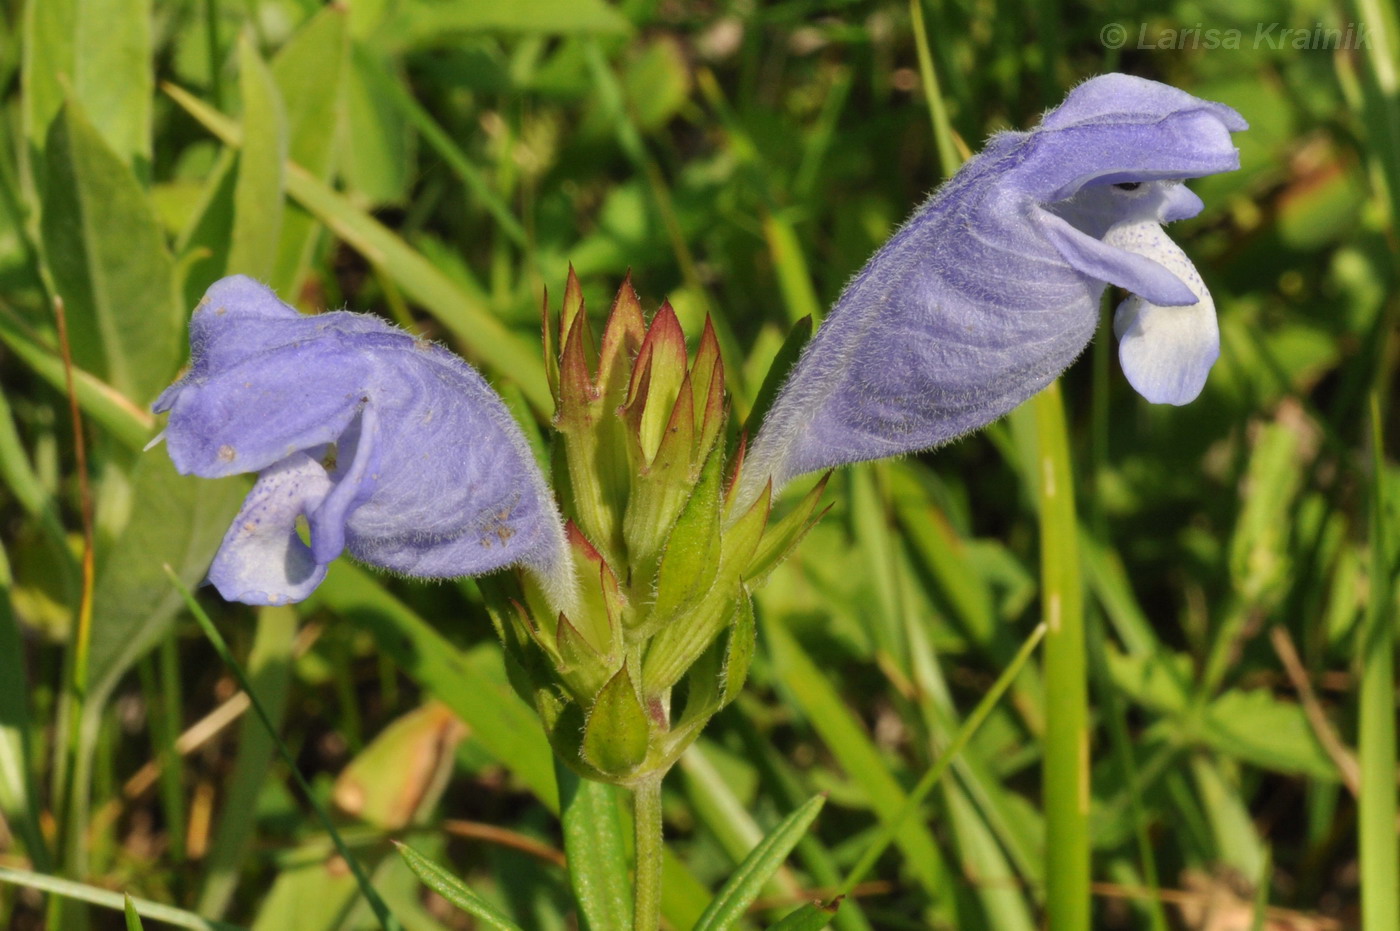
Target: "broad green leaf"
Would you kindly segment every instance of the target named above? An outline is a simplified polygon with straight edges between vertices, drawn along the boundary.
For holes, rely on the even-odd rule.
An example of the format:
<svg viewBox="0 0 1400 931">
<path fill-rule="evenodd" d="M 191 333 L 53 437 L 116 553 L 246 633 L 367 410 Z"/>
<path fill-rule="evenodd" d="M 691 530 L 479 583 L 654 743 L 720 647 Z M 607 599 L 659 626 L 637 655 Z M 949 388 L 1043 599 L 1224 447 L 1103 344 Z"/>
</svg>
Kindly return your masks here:
<svg viewBox="0 0 1400 931">
<path fill-rule="evenodd" d="M 753 850 L 719 891 L 693 931 L 721 931 L 732 927 L 742 919 L 749 905 L 757 896 L 763 885 L 779 868 L 815 819 L 826 801 L 825 796 L 817 795 L 782 820 Z"/>
<path fill-rule="evenodd" d="M 178 592 L 173 590 L 162 566 L 169 564 L 186 586 L 201 581 L 249 485 L 241 478 L 214 481 L 177 474 L 163 448 L 140 455 L 132 476 L 134 509 L 130 522 L 115 542 L 99 551 L 90 658 L 91 694 L 106 696 L 125 670 L 163 635 L 183 601 Z"/>
<path fill-rule="evenodd" d="M 492 905 L 472 892 L 468 887 L 444 868 L 419 854 L 407 845 L 396 844 L 398 851 L 414 872 L 429 887 L 455 906 L 478 919 L 483 926 L 498 931 L 522 931 L 519 927 Z"/>
<path fill-rule="evenodd" d="M 77 0 L 46 0 L 24 3 L 22 79 L 23 92 L 20 97 L 22 133 L 27 144 L 26 153 L 35 187 L 39 186 L 43 169 L 42 157 L 50 126 L 62 107 L 70 89 L 64 85 L 64 75 L 71 79 L 74 70 L 75 38 L 78 14 Z"/>
<path fill-rule="evenodd" d="M 591 931 L 630 927 L 632 923 L 632 890 L 627 878 L 629 869 L 626 840 L 626 818 L 627 792 L 611 785 L 583 779 L 556 759 L 556 777 L 560 788 L 561 818 L 570 879 L 583 927 Z"/>
<path fill-rule="evenodd" d="M 254 48 L 251 40 L 245 36 L 239 43 L 240 83 L 243 102 L 242 145 L 239 156 L 237 180 L 234 189 L 233 225 L 227 273 L 248 275 L 262 281 L 270 278 L 276 260 L 281 229 L 284 192 L 283 176 L 287 153 L 286 119 L 278 90 L 271 73 Z"/>
<path fill-rule="evenodd" d="M 75 46 L 73 91 L 97 130 L 111 148 L 143 182 L 150 180 L 154 86 L 152 22 L 152 0 L 79 0 Z"/>
<path fill-rule="evenodd" d="M 356 882 L 354 876 L 341 865 L 325 857 L 322 849 L 314 860 L 281 869 L 269 888 L 262 890 L 258 898 L 258 907 L 251 931 L 333 931 L 341 926 L 356 897 Z"/>
<path fill-rule="evenodd" d="M 321 181 L 329 181 L 336 160 L 336 132 L 344 118 L 344 79 L 348 49 L 346 9 L 338 5 L 327 5 L 289 40 L 272 63 L 272 72 L 285 106 L 288 134 L 288 157 Z M 270 281 L 274 289 L 287 296 L 295 294 L 308 265 L 321 226 L 300 206 L 286 205 L 276 261 Z"/>
<path fill-rule="evenodd" d="M 409 825 L 424 806 L 436 798 L 433 788 L 442 782 L 443 768 L 453 766 L 455 748 L 467 731 L 446 704 L 430 701 L 393 720 L 342 769 L 335 782 L 332 798 L 341 810 L 384 831 L 400 831 Z"/>
<path fill-rule="evenodd" d="M 55 121 L 47 141 L 42 228 L 45 255 L 57 292 L 65 301 L 75 364 L 103 378 L 138 404 L 148 403 L 169 383 L 181 356 L 182 318 L 174 294 L 174 266 L 160 225 L 134 175 L 102 139 L 77 106 L 69 102 Z"/>
<path fill-rule="evenodd" d="M 361 199 L 373 204 L 402 203 L 406 195 L 412 158 L 412 138 L 402 113 L 394 105 L 395 92 L 390 85 L 401 80 L 387 60 L 365 46 L 354 43 L 347 75 L 347 118 L 343 125 L 342 149 L 345 157 L 341 172 L 349 188 Z"/>
<path fill-rule="evenodd" d="M 236 150 L 226 149 L 219 156 L 206 181 L 197 207 L 189 224 L 177 243 L 179 262 L 183 277 L 180 287 L 182 297 L 181 306 L 191 313 L 208 287 L 228 272 L 234 222 L 235 198 L 239 159 Z"/>
</svg>

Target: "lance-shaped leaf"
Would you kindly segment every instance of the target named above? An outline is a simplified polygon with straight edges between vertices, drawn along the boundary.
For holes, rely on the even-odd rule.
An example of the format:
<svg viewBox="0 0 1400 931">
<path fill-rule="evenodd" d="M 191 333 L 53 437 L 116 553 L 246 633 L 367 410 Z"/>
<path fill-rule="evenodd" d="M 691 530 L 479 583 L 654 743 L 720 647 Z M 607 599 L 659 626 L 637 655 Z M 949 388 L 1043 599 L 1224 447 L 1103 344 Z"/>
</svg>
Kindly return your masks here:
<svg viewBox="0 0 1400 931">
<path fill-rule="evenodd" d="M 46 260 L 58 295 L 65 299 L 75 365 L 105 379 L 139 404 L 149 402 L 178 366 L 181 319 L 174 291 L 174 264 L 146 194 L 128 167 L 107 145 L 74 102 L 67 103 L 54 121 L 48 137 L 41 227 Z"/>
<path fill-rule="evenodd" d="M 634 636 L 648 634 L 678 620 L 701 600 L 712 586 L 720 570 L 721 491 L 720 486 L 720 456 L 717 451 L 710 456 L 699 481 L 669 534 L 661 559 L 656 582 L 656 597 L 640 630 L 632 632 Z"/>
<path fill-rule="evenodd" d="M 755 588 L 763 583 L 767 577 L 791 552 L 806 533 L 825 515 L 826 511 L 816 513 L 818 504 L 829 477 L 824 475 L 793 511 L 766 531 L 744 574 L 746 581 Z"/>
</svg>

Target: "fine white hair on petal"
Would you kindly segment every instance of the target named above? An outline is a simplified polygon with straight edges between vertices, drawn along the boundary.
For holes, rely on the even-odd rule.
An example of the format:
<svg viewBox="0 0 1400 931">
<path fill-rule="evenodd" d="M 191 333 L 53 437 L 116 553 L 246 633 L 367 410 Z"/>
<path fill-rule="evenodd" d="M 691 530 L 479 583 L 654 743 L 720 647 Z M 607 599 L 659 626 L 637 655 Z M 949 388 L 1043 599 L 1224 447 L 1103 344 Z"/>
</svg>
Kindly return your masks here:
<svg viewBox="0 0 1400 931">
<path fill-rule="evenodd" d="M 1213 300 L 1195 268 L 1186 255 L 1155 222 L 1143 221 L 1115 227 L 1104 238 L 1105 243 L 1143 256 L 1163 266 L 1191 289 L 1198 299 L 1193 305 L 1163 307 L 1132 294 L 1117 307 L 1114 320 L 1114 330 L 1119 339 L 1119 361 L 1130 383 L 1148 402 L 1183 405 L 1195 399 L 1203 388 L 1209 372 L 1219 355 L 1219 334 Z"/>
</svg>

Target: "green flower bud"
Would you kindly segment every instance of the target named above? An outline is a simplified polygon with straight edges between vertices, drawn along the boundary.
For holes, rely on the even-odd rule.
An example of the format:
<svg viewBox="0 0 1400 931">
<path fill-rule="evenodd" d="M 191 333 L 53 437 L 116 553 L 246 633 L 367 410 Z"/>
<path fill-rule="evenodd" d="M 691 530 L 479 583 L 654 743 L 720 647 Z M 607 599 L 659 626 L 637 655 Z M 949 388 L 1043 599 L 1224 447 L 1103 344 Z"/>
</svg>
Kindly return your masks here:
<svg viewBox="0 0 1400 931">
<path fill-rule="evenodd" d="M 714 330 L 707 319 L 692 360 L 678 318 L 664 303 L 647 326 L 631 281 L 622 284 L 598 344 L 588 321 L 578 281 L 571 269 L 556 330 L 546 302 L 543 317 L 547 370 L 556 405 L 554 471 L 561 510 L 568 520 L 568 547 L 580 593 L 570 613 L 554 613 L 544 591 L 528 576 L 484 585 L 517 690 L 537 708 L 556 753 L 586 778 L 627 785 L 666 772 L 715 713 L 735 698 L 747 675 L 756 637 L 750 591 L 786 554 L 816 519 L 820 485 L 786 518 L 769 526 L 770 492 L 742 505 L 732 493 L 742 468 L 743 445 L 726 471 L 724 367 Z"/>
</svg>

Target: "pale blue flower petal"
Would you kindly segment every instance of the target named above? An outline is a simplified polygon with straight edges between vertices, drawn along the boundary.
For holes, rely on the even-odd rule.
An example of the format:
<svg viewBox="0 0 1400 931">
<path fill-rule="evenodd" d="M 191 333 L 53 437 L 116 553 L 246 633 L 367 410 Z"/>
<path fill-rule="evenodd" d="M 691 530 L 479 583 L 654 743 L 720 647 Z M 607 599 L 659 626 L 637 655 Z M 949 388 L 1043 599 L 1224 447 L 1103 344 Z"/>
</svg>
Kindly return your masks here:
<svg viewBox="0 0 1400 931">
<path fill-rule="evenodd" d="M 1194 400 L 1203 388 L 1210 370 L 1219 355 L 1219 335 L 1213 300 L 1192 263 L 1178 246 L 1155 223 L 1145 222 L 1112 229 L 1104 239 L 1118 247 L 1151 258 L 1186 282 L 1198 300 L 1189 306 L 1161 306 L 1134 294 L 1120 304 L 1115 314 L 1114 329 L 1120 340 L 1119 357 L 1125 375 L 1141 396 L 1154 403 L 1182 405 Z"/>
<path fill-rule="evenodd" d="M 326 565 L 318 562 L 297 534 L 296 520 L 318 507 L 332 487 L 323 465 L 304 454 L 297 453 L 263 471 L 224 538 L 207 577 L 225 599 L 258 605 L 286 604 L 303 600 L 325 578 Z"/>
</svg>

